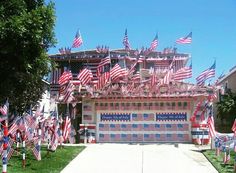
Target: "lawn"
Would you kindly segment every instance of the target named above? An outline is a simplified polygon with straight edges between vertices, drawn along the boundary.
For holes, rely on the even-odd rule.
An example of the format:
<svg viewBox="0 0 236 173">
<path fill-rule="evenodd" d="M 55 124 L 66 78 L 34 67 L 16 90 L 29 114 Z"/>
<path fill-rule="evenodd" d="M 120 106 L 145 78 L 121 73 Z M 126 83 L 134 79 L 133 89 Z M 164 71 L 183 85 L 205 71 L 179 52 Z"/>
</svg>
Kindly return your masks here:
<svg viewBox="0 0 236 173">
<path fill-rule="evenodd" d="M 233 151 L 234 150 L 230 151 L 231 158 L 229 163 L 225 164 L 223 164 L 223 153 L 219 153 L 221 154 L 218 156 L 215 155 L 215 150 L 207 150 L 202 153 L 206 156 L 206 157 L 212 164 L 217 170 L 220 173 L 224 173 L 235 172 L 233 171 L 234 169 L 234 162 L 235 152 Z"/>
<path fill-rule="evenodd" d="M 38 162 L 32 154 L 32 151 L 27 150 L 26 161 L 26 167 L 22 169 L 22 163 L 21 156 L 19 155 L 13 154 L 13 155 L 9 161 L 7 169 L 8 169 L 7 172 L 12 173 L 59 173 L 71 160 L 77 156 L 77 154 L 81 152 L 85 147 L 64 147 L 60 148 L 60 147 L 54 152 L 47 153 L 45 146 L 44 148 L 43 146 L 41 154 L 42 160 Z"/>
</svg>

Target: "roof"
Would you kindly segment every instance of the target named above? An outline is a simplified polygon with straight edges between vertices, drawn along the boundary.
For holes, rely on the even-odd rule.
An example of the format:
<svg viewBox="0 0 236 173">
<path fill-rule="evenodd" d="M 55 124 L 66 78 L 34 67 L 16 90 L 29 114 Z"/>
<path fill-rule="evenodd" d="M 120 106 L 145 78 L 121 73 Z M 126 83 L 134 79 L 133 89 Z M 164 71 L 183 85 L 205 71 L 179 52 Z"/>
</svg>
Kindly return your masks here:
<svg viewBox="0 0 236 173">
<path fill-rule="evenodd" d="M 230 69 L 228 74 L 224 75 L 223 77 L 219 79 L 218 83 L 220 84 L 228 78 L 235 73 L 236 73 L 236 65 Z"/>
</svg>

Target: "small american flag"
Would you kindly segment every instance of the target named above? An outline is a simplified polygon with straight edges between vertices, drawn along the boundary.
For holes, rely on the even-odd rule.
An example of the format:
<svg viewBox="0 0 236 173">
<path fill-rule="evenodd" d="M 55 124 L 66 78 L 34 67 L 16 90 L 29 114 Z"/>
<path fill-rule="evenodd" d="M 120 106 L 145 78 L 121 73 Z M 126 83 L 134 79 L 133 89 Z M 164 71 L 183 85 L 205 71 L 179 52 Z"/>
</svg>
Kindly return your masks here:
<svg viewBox="0 0 236 173">
<path fill-rule="evenodd" d="M 36 160 L 41 160 L 40 147 L 40 145 L 36 144 L 34 148 L 32 149 L 33 153 L 34 157 L 35 155 Z"/>
<path fill-rule="evenodd" d="M 143 119 L 143 115 L 139 113 L 140 114 L 132 114 L 132 120 L 135 121 L 142 121 Z"/>
<path fill-rule="evenodd" d="M 76 48 L 80 47 L 83 43 L 83 41 L 79 30 L 78 30 L 73 41 L 72 48 Z"/>
<path fill-rule="evenodd" d="M 179 44 L 190 44 L 192 41 L 192 32 L 190 32 L 186 37 L 182 37 L 176 40 L 176 43 Z"/>
<path fill-rule="evenodd" d="M 210 111 L 209 115 L 208 120 L 207 122 L 209 127 L 209 131 L 210 137 L 212 137 L 216 136 L 216 133 L 214 124 L 214 120 L 212 115 Z"/>
<path fill-rule="evenodd" d="M 9 104 L 7 100 L 4 105 L 1 107 L 0 106 L 0 111 L 2 115 L 7 115 L 8 111 Z"/>
<path fill-rule="evenodd" d="M 102 142 L 108 142 L 110 139 L 110 135 L 108 134 L 99 134 L 99 141 Z"/>
<path fill-rule="evenodd" d="M 177 130 L 180 131 L 188 131 L 189 129 L 189 125 L 187 124 L 177 124 Z"/>
<path fill-rule="evenodd" d="M 125 35 L 123 39 L 123 45 L 125 46 L 125 50 L 130 50 L 131 48 L 128 38 L 127 29 L 125 31 Z"/>
<path fill-rule="evenodd" d="M 157 33 L 155 37 L 151 43 L 149 50 L 152 51 L 153 51 L 157 48 L 158 44 L 158 35 Z"/>
<path fill-rule="evenodd" d="M 109 129 L 109 124 L 99 124 L 99 131 L 108 131 Z"/>
<path fill-rule="evenodd" d="M 120 124 L 110 124 L 110 131 L 120 131 Z"/>
<path fill-rule="evenodd" d="M 147 114 L 144 113 L 143 116 L 143 120 L 146 121 L 154 121 L 154 114 L 153 113 Z"/>
<path fill-rule="evenodd" d="M 63 130 L 63 135 L 64 141 L 66 141 L 71 130 L 71 121 L 69 117 L 67 115 L 65 122 Z"/>
<path fill-rule="evenodd" d="M 121 131 L 131 131 L 131 129 L 132 125 L 130 124 L 122 124 L 120 125 Z"/>
</svg>

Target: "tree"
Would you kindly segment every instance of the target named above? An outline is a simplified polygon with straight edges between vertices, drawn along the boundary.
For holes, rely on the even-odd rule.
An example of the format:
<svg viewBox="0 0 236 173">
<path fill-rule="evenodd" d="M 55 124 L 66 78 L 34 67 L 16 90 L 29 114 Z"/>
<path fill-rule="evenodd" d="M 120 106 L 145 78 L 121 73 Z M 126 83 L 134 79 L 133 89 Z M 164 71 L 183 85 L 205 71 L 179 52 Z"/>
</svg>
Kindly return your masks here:
<svg viewBox="0 0 236 173">
<path fill-rule="evenodd" d="M 229 90 L 228 90 L 225 95 L 222 96 L 221 101 L 217 103 L 218 115 L 218 117 L 222 120 L 220 121 L 226 120 L 226 122 L 230 123 L 230 126 L 236 117 L 236 93 L 234 93 Z"/>
<path fill-rule="evenodd" d="M 43 77 L 49 73 L 50 65 L 50 60 L 46 52 L 49 48 L 55 44 L 54 33 L 53 29 L 55 24 L 55 15 L 54 4 L 51 2 L 47 4 L 42 0 L 1 0 L 0 7 L 0 77 L 1 81 L 0 90 L 0 101 L 8 98 L 11 105 L 12 111 L 16 111 L 21 115 L 29 105 L 34 104 L 41 98 L 43 90 Z"/>
</svg>

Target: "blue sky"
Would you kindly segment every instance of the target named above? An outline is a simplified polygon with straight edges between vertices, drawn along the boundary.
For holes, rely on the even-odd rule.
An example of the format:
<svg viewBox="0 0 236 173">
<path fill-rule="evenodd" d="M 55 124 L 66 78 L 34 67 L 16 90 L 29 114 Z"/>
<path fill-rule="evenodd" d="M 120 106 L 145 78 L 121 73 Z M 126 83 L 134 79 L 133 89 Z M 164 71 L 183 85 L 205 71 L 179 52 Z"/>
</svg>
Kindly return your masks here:
<svg viewBox="0 0 236 173">
<path fill-rule="evenodd" d="M 94 49 L 99 45 L 108 45 L 110 49 L 123 48 L 122 41 L 126 27 L 128 30 L 128 37 L 132 48 L 149 47 L 157 31 L 159 38 L 159 45 L 156 51 L 161 51 L 166 47 L 173 46 L 177 38 L 185 36 L 191 31 L 193 32 L 193 40 L 191 45 L 177 45 L 178 52 L 190 53 L 192 57 L 193 67 L 193 77 L 190 81 L 195 82 L 195 78 L 204 70 L 210 67 L 216 58 L 216 76 L 219 76 L 223 71 L 227 73 L 229 69 L 236 65 L 236 0 L 227 0 L 223 1 L 217 0 L 199 0 L 195 1 L 183 0 L 137 0 L 133 1 L 125 0 L 118 0 L 114 1 L 108 0 L 52 0 L 55 4 L 57 20 L 55 28 L 56 38 L 58 42 L 55 48 L 51 48 L 48 53 L 51 54 L 57 53 L 60 47 L 71 47 L 76 32 L 79 27 L 84 42 L 83 46 L 72 50 L 73 51 L 78 51 L 86 49 Z"/>
</svg>

